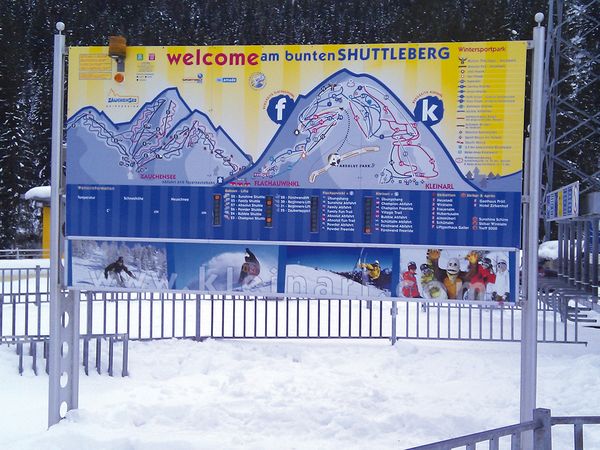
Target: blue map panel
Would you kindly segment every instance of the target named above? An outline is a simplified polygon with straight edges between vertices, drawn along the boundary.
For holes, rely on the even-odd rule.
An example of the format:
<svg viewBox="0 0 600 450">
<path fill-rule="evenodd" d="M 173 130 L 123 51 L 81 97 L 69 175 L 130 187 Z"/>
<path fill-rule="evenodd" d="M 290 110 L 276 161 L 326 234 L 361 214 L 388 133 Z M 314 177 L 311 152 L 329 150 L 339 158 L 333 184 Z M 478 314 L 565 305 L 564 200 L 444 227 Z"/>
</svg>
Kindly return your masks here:
<svg viewBox="0 0 600 450">
<path fill-rule="evenodd" d="M 255 241 L 278 241 L 409 244 L 414 245 L 462 245 L 490 247 L 519 247 L 519 239 L 514 230 L 519 228 L 520 213 L 512 205 L 519 204 L 520 193 L 501 192 L 495 193 L 471 192 L 344 190 L 335 190 L 268 188 L 216 188 L 160 186 L 103 186 L 69 185 L 67 193 L 68 200 L 67 235 L 74 236 L 117 237 L 182 239 L 209 239 Z"/>
</svg>

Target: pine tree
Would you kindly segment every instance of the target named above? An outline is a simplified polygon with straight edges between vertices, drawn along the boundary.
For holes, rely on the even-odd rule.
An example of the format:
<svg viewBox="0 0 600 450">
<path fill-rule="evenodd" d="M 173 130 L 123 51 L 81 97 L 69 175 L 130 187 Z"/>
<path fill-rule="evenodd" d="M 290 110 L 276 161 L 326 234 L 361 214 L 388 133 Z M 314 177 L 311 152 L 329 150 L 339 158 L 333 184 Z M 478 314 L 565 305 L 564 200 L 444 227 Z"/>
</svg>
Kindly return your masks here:
<svg viewBox="0 0 600 450">
<path fill-rule="evenodd" d="M 27 118 L 25 85 L 24 56 L 22 49 L 17 43 L 24 41 L 24 30 L 18 20 L 24 16 L 25 9 L 20 2 L 9 2 L 0 18 L 0 52 L 3 56 L 0 62 L 0 98 L 0 243 L 3 247 L 15 246 L 19 232 L 26 223 L 18 213 L 24 210 L 20 197 L 29 189 L 28 180 L 32 177 L 31 168 L 31 158 L 30 137 L 24 127 Z"/>
</svg>

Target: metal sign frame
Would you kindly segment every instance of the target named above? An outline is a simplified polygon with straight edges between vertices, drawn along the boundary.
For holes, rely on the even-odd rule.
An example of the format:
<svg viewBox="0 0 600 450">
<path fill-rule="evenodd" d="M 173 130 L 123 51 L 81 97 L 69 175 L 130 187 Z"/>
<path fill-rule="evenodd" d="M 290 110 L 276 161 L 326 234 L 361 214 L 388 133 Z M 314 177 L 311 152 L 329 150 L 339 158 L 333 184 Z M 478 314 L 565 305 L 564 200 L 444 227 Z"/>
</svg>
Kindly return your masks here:
<svg viewBox="0 0 600 450">
<path fill-rule="evenodd" d="M 63 228 L 64 220 L 64 178 L 62 169 L 64 161 L 63 136 L 65 49 L 65 37 L 62 33 L 66 25 L 59 21 L 56 25 L 58 32 L 54 38 L 54 73 L 53 86 L 51 191 L 51 231 L 50 254 L 50 277 L 49 281 L 50 297 L 50 336 L 49 359 L 49 391 L 48 422 L 49 426 L 58 423 L 67 411 L 78 407 L 79 362 L 79 292 L 74 290 L 68 292 L 65 288 L 65 277 L 62 257 L 64 246 Z"/>
<path fill-rule="evenodd" d="M 56 25 L 58 32 L 54 40 L 54 65 L 52 143 L 51 243 L 50 286 L 51 299 L 49 407 L 48 425 L 52 426 L 60 421 L 67 411 L 78 407 L 79 344 L 79 290 L 67 290 L 60 252 L 64 249 L 63 229 L 64 219 L 63 139 L 64 119 L 64 95 L 65 37 L 62 33 L 65 27 L 60 21 Z M 523 198 L 525 223 L 523 244 L 525 259 L 524 266 L 526 273 L 523 286 L 524 298 L 521 349 L 521 421 L 527 421 L 532 419 L 536 403 L 537 331 L 537 256 L 541 158 L 541 144 L 543 140 L 543 83 L 545 28 L 541 26 L 544 16 L 539 13 L 534 17 L 538 25 L 533 32 L 533 82 L 531 115 L 530 158 L 525 159 L 523 168 L 526 179 Z M 530 439 L 526 439 L 523 444 L 528 449 Z"/>
</svg>

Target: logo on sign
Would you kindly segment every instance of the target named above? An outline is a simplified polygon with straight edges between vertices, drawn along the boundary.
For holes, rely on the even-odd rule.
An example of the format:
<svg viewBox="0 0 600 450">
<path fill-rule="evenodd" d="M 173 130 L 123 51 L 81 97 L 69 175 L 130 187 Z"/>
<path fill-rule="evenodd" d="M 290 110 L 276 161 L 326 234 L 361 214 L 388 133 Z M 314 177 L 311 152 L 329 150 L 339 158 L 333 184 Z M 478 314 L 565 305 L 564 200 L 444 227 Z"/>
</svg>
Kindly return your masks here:
<svg viewBox="0 0 600 450">
<path fill-rule="evenodd" d="M 249 80 L 250 85 L 253 89 L 258 90 L 259 90 L 265 87 L 266 83 L 266 75 L 260 72 L 257 72 L 250 75 Z"/>
<path fill-rule="evenodd" d="M 270 98 L 267 108 L 267 113 L 270 119 L 277 124 L 281 124 L 285 122 L 289 116 L 293 108 L 294 100 L 290 96 L 286 95 L 278 95 Z"/>
<path fill-rule="evenodd" d="M 110 104 L 132 104 L 137 105 L 139 101 L 139 97 L 137 96 L 122 95 L 117 93 L 111 89 L 105 101 Z"/>
<path fill-rule="evenodd" d="M 443 101 L 438 96 L 428 96 L 417 100 L 414 112 L 416 121 L 421 122 L 428 126 L 434 125 L 438 123 L 443 119 L 444 109 Z"/>
</svg>

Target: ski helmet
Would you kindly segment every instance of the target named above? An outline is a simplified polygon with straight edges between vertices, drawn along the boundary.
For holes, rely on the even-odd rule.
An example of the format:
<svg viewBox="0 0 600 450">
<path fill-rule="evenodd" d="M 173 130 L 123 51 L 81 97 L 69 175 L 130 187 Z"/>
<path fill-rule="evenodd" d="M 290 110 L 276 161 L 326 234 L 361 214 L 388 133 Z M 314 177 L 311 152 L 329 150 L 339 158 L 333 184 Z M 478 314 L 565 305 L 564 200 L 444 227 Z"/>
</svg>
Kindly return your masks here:
<svg viewBox="0 0 600 450">
<path fill-rule="evenodd" d="M 487 269 L 490 269 L 492 267 L 492 263 L 491 259 L 486 257 L 487 258 L 484 258 L 482 262 L 482 266 Z"/>
<path fill-rule="evenodd" d="M 417 268 L 417 266 L 415 262 L 414 261 L 410 261 L 408 265 L 408 268 L 409 270 L 412 269 L 416 270 Z"/>
<path fill-rule="evenodd" d="M 374 265 L 378 266 L 379 265 L 379 261 L 377 260 L 375 260 L 374 263 Z"/>
</svg>

